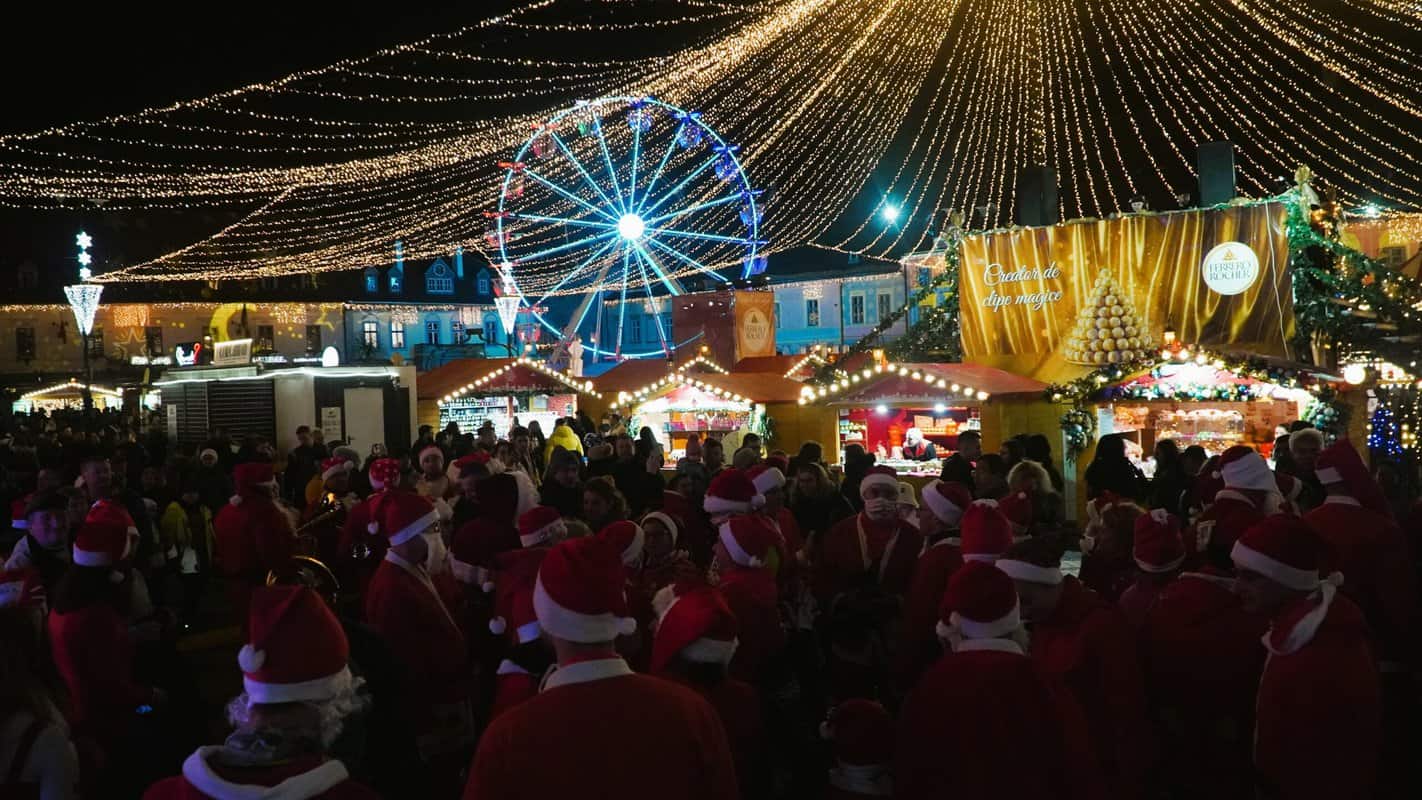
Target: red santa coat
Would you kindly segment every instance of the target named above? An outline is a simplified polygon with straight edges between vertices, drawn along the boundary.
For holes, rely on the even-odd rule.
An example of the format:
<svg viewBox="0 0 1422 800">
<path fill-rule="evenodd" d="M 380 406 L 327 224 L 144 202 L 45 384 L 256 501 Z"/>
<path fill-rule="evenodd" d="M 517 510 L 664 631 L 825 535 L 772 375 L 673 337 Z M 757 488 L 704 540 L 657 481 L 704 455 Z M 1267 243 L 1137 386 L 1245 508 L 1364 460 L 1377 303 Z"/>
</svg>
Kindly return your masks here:
<svg viewBox="0 0 1422 800">
<path fill-rule="evenodd" d="M 212 763 L 212 756 L 223 748 L 217 747 L 202 747 L 184 762 L 182 775 L 169 778 L 154 784 L 143 794 L 144 800 L 239 800 L 256 797 L 278 797 L 284 800 L 306 800 L 311 797 L 326 800 L 376 800 L 380 797 L 372 790 L 350 779 L 347 769 L 340 761 L 305 758 L 269 767 L 240 768 Z"/>
<path fill-rule="evenodd" d="M 489 713 L 490 721 L 537 695 L 539 678 L 506 658 L 500 664 L 496 672 L 493 699 Z"/>
<path fill-rule="evenodd" d="M 1415 651 L 1412 639 L 1417 608 L 1417 590 L 1411 550 L 1398 525 L 1389 517 L 1362 506 L 1351 497 L 1328 496 L 1321 505 L 1302 518 L 1328 545 L 1328 571 L 1340 571 L 1345 578 L 1340 590 L 1359 606 L 1375 636 L 1380 657 L 1385 661 L 1405 664 L 1414 661 Z"/>
<path fill-rule="evenodd" d="M 739 628 L 739 645 L 729 666 L 730 674 L 735 678 L 755 684 L 761 680 L 764 668 L 783 652 L 786 642 L 785 632 L 780 623 L 776 578 L 766 569 L 728 569 L 722 573 L 718 587 L 736 618 Z"/>
<path fill-rule="evenodd" d="M 712 547 L 717 538 L 717 533 L 700 507 L 693 506 L 689 499 L 677 492 L 664 491 L 662 511 L 670 515 L 679 522 L 678 547 L 687 551 L 695 562 L 704 566 L 709 564 Z"/>
<path fill-rule="evenodd" d="M 436 708 L 462 702 L 468 695 L 470 674 L 463 637 L 424 568 L 410 564 L 389 550 L 372 578 L 364 601 L 367 623 L 384 638 L 405 668 L 401 690 L 401 705 L 416 733 L 429 733 L 437 724 Z"/>
<path fill-rule="evenodd" d="M 1265 653 L 1259 642 L 1268 620 L 1245 611 L 1233 589 L 1232 579 L 1212 573 L 1184 573 L 1161 590 L 1138 633 L 1148 700 L 1162 737 L 1163 772 L 1190 794 L 1221 798 L 1252 797 L 1248 752 L 1253 723 L 1253 707 Z"/>
<path fill-rule="evenodd" d="M 570 663 L 554 671 L 545 679 L 543 692 L 493 721 L 481 738 L 463 795 L 466 800 L 540 800 L 593 796 L 626 800 L 677 798 L 716 800 L 738 797 L 735 769 L 723 725 L 708 702 L 685 687 L 663 679 L 636 674 L 618 657 Z"/>
<path fill-rule="evenodd" d="M 766 737 L 761 712 L 761 702 L 754 686 L 731 677 L 714 686 L 704 686 L 692 683 L 674 674 L 661 676 L 693 690 L 709 703 L 724 726 L 740 785 L 743 791 L 749 792 L 751 787 L 763 785 L 763 766 L 759 760 L 764 750 Z"/>
<path fill-rule="evenodd" d="M 1147 615 L 1158 599 L 1160 594 L 1169 583 L 1148 576 L 1138 576 L 1122 593 L 1115 603 L 1133 632 L 1139 632 L 1144 625 Z"/>
<path fill-rule="evenodd" d="M 886 522 L 874 522 L 861 513 L 836 523 L 824 538 L 820 561 L 814 568 L 813 580 L 814 590 L 823 607 L 828 607 L 833 598 L 858 585 L 868 575 L 889 595 L 903 595 L 908 589 L 923 542 L 922 535 L 912 526 L 896 517 Z"/>
<path fill-rule="evenodd" d="M 1112 798 L 1138 797 L 1146 773 L 1153 765 L 1154 750 L 1146 710 L 1144 687 L 1134 639 L 1121 613 L 1070 575 L 1064 581 L 1060 602 L 1050 617 L 1032 626 L 1031 657 L 1047 674 L 1063 682 L 1083 708 L 1109 793 Z"/>
<path fill-rule="evenodd" d="M 1380 684 L 1364 618 L 1358 607 L 1340 593 L 1327 600 L 1332 591 L 1330 586 L 1319 596 L 1294 603 L 1275 618 L 1264 640 L 1270 651 L 1259 686 L 1256 710 L 1254 761 L 1262 796 L 1301 800 L 1370 797 L 1376 778 L 1382 726 Z"/>
<path fill-rule="evenodd" d="M 50 612 L 47 624 L 53 658 L 69 692 L 69 721 L 76 737 L 92 736 L 106 747 L 127 733 L 138 706 L 154 703 L 154 693 L 151 688 L 138 685 L 132 679 L 134 648 L 129 636 L 127 622 L 108 604 L 95 604 L 68 613 Z"/>
<path fill-rule="evenodd" d="M 270 499 L 248 495 L 238 504 L 229 504 L 220 509 L 214 521 L 216 560 L 220 573 L 229 579 L 226 585 L 229 604 L 243 631 L 247 627 L 251 592 L 254 587 L 264 585 L 267 572 L 284 564 L 296 551 L 297 541 L 291 519 L 284 510 Z"/>
<path fill-rule="evenodd" d="M 944 538 L 924 550 L 917 560 L 910 585 L 904 601 L 904 622 L 901 641 L 897 651 L 899 684 L 906 690 L 917 681 L 918 676 L 942 655 L 942 648 L 936 633 L 940 607 L 949 579 L 964 563 L 957 538 Z"/>
<path fill-rule="evenodd" d="M 1222 489 L 1217 494 L 1214 504 L 1198 516 L 1185 536 L 1185 549 L 1187 554 L 1192 554 L 1196 557 L 1187 563 L 1200 564 L 1211 541 L 1215 542 L 1214 547 L 1225 553 L 1229 552 L 1234 542 L 1248 529 L 1265 518 L 1263 511 L 1247 496 L 1233 489 Z"/>
<path fill-rule="evenodd" d="M 1101 786 L 1081 712 L 1068 693 L 1040 671 L 1014 643 L 1003 640 L 977 640 L 965 642 L 959 651 L 945 655 L 923 675 L 904 703 L 896 739 L 894 797 L 900 800 L 939 800 L 946 797 L 972 799 L 1101 797 Z"/>
</svg>

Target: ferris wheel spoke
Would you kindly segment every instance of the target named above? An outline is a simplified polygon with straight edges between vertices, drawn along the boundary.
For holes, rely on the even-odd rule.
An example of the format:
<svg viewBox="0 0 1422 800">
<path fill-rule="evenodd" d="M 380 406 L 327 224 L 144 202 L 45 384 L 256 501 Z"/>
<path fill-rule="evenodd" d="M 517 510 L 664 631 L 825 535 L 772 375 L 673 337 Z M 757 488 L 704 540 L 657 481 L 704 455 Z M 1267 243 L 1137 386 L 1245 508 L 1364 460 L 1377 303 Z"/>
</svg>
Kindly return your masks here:
<svg viewBox="0 0 1422 800">
<path fill-rule="evenodd" d="M 651 206 L 644 209 L 639 212 L 644 217 L 651 214 L 672 198 L 679 196 L 681 190 L 715 164 L 717 156 L 713 156 L 707 160 L 686 176 L 671 189 L 665 193 Z"/>
<path fill-rule="evenodd" d="M 633 126 L 633 143 L 628 192 L 627 197 L 626 208 L 635 208 L 635 198 L 638 163 L 640 156 L 640 148 L 641 130 L 640 126 Z"/>
<path fill-rule="evenodd" d="M 516 219 L 547 222 L 577 226 L 601 228 L 607 230 L 617 230 L 616 223 L 594 221 L 581 218 L 556 217 L 519 213 L 514 213 Z"/>
<path fill-rule="evenodd" d="M 616 354 L 620 356 L 624 332 L 629 266 L 630 259 L 633 247 L 629 244 L 623 248 L 623 261 L 621 281 L 620 298 L 618 309 L 617 341 L 615 347 Z"/>
<path fill-rule="evenodd" d="M 595 262 L 617 243 L 617 239 L 610 239 L 571 271 L 565 275 L 550 289 L 545 292 L 534 305 L 540 305 L 559 290 L 569 281 Z"/>
<path fill-rule="evenodd" d="M 603 216 L 615 222 L 617 217 L 609 212 L 587 201 L 531 169 L 526 168 L 523 173 L 567 199 L 587 209 Z"/>
<path fill-rule="evenodd" d="M 669 140 L 667 147 L 657 167 L 643 192 L 644 199 L 649 198 L 657 182 L 661 176 L 674 153 L 682 128 L 687 124 L 683 122 Z M 637 213 L 642 213 L 642 209 L 638 209 Z"/>
<path fill-rule="evenodd" d="M 731 243 L 745 245 L 762 244 L 755 240 L 743 237 L 737 237 L 666 228 L 659 228 L 647 227 L 645 233 L 649 238 L 655 235 L 660 235 L 701 240 Z"/>
<path fill-rule="evenodd" d="M 669 351 L 666 337 L 656 305 L 646 267 L 649 257 L 639 245 L 637 251 L 639 258 L 639 268 L 645 293 L 648 301 L 648 314 L 652 318 L 657 331 L 660 344 L 664 353 Z"/>
<path fill-rule="evenodd" d="M 659 222 L 687 215 L 702 210 L 738 201 L 745 197 L 743 192 L 701 203 L 643 220 L 646 225 L 654 225 Z"/>
<path fill-rule="evenodd" d="M 677 260 L 682 262 L 700 272 L 720 277 L 713 269 L 676 249 L 655 239 L 646 240 L 655 247 L 667 253 Z"/>
<path fill-rule="evenodd" d="M 676 296 L 682 294 L 681 288 L 673 282 L 649 252 L 639 244 L 634 244 L 636 251 L 640 258 L 650 267 L 672 296 Z"/>
<path fill-rule="evenodd" d="M 607 144 L 600 119 L 594 117 L 594 128 L 597 134 L 599 144 L 609 176 L 616 201 L 614 204 L 620 214 L 626 214 L 626 208 L 622 202 L 622 195 L 616 175 L 616 170 L 613 164 Z"/>
<path fill-rule="evenodd" d="M 530 254 L 519 255 L 514 262 L 528 262 L 554 254 L 583 246 L 602 239 L 614 237 L 618 234 L 613 230 L 570 242 Z"/>
<path fill-rule="evenodd" d="M 618 208 L 618 204 L 613 202 L 595 181 L 579 159 L 575 156 L 559 136 L 555 133 L 549 133 L 566 158 L 573 163 L 589 186 L 609 207 Z M 614 219 L 613 214 L 603 211 L 604 215 Z"/>
</svg>

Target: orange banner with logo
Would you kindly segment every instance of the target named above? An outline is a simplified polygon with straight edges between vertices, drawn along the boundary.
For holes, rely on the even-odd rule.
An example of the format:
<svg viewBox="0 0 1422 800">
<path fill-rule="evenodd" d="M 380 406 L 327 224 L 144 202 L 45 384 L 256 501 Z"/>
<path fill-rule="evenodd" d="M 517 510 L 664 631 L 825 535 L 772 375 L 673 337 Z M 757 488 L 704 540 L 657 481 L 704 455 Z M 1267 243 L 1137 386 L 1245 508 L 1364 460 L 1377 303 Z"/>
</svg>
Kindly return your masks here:
<svg viewBox="0 0 1422 800">
<path fill-rule="evenodd" d="M 771 292 L 758 292 L 742 291 L 735 294 L 736 362 L 744 358 L 775 355 L 774 296 Z"/>
<path fill-rule="evenodd" d="M 1287 343 L 1294 333 L 1284 205 L 1263 203 L 1217 210 L 1128 215 L 1121 218 L 1023 229 L 965 237 L 961 259 L 960 310 L 964 358 L 1053 381 L 1102 365 L 1130 361 L 1133 356 L 1160 349 L 1167 326 L 1185 343 L 1288 357 Z"/>
</svg>

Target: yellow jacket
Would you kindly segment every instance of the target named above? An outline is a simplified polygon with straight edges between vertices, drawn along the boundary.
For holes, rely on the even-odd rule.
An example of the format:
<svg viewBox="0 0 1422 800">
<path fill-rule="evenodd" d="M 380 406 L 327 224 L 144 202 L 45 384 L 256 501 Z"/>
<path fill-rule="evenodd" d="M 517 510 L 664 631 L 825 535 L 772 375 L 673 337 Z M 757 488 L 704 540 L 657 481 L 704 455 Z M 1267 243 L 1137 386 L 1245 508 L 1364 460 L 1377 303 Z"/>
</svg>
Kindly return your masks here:
<svg viewBox="0 0 1422 800">
<path fill-rule="evenodd" d="M 554 428 L 546 443 L 544 455 L 544 463 L 548 463 L 555 448 L 560 446 L 567 450 L 577 453 L 581 457 L 585 453 L 579 436 L 567 425 L 562 425 Z"/>
</svg>

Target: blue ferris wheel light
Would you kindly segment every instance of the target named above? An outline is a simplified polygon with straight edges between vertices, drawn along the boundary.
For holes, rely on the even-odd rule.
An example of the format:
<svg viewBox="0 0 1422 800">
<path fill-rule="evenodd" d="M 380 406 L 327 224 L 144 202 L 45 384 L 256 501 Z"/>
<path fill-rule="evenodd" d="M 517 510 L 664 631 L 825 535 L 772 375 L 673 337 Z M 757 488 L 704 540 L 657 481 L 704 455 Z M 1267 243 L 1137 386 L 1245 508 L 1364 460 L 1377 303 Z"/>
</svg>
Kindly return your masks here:
<svg viewBox="0 0 1422 800">
<path fill-rule="evenodd" d="M 645 224 L 643 219 L 636 213 L 627 213 L 618 219 L 617 228 L 618 232 L 621 237 L 626 240 L 636 240 L 642 238 L 645 230 Z"/>
</svg>

